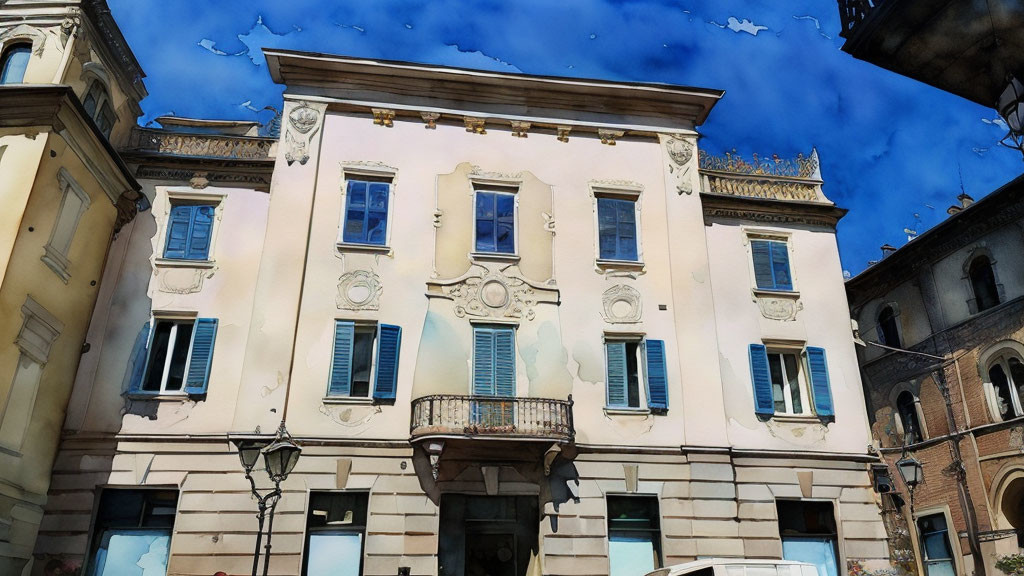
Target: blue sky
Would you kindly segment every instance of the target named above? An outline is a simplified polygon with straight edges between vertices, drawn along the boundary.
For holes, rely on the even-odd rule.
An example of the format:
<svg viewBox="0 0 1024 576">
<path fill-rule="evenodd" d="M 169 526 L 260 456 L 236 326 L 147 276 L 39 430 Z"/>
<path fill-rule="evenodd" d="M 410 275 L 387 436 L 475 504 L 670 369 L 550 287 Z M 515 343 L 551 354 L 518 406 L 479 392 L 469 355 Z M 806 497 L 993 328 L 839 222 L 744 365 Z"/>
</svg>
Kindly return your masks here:
<svg viewBox="0 0 1024 576">
<path fill-rule="evenodd" d="M 880 255 L 879 245 L 906 243 L 905 227 L 922 232 L 943 219 L 962 186 L 977 199 L 1024 171 L 1021 154 L 996 144 L 1006 132 L 994 111 L 857 60 L 840 50 L 838 7 L 833 0 L 742 1 L 482 0 L 327 2 L 308 0 L 218 0 L 214 1 L 108 0 L 110 7 L 148 76 L 143 124 L 160 115 L 269 120 L 270 112 L 257 112 L 267 105 L 280 107 L 283 88 L 271 82 L 259 47 L 274 47 L 526 73 L 671 83 L 727 90 L 703 127 L 700 147 L 716 155 L 733 149 L 742 154 L 793 156 L 817 146 L 828 198 L 851 211 L 838 226 L 843 267 L 855 274 Z"/>
</svg>

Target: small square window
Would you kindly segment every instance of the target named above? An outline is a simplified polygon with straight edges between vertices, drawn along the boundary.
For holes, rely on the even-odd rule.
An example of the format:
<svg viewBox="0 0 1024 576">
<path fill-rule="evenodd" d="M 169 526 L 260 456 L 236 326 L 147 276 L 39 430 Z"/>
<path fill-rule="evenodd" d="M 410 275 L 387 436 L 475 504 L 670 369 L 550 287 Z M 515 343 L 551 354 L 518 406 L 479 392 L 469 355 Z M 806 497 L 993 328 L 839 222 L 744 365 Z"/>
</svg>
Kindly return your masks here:
<svg viewBox="0 0 1024 576">
<path fill-rule="evenodd" d="M 209 260 L 215 211 L 216 206 L 208 204 L 172 203 L 164 250 L 164 259 L 203 261 Z"/>
<path fill-rule="evenodd" d="M 662 566 L 659 505 L 657 496 L 618 496 L 608 495 L 607 500 L 610 576 L 623 576 L 648 573 Z"/>
<path fill-rule="evenodd" d="M 810 563 L 817 566 L 819 576 L 838 576 L 839 572 L 836 522 L 832 503 L 823 501 L 794 501 L 778 500 L 776 504 L 783 551 L 783 559 Z"/>
<path fill-rule="evenodd" d="M 347 320 L 336 320 L 333 355 L 327 395 L 333 398 L 373 398 L 377 400 L 394 400 L 396 391 L 401 327 L 385 324 L 360 324 Z"/>
<path fill-rule="evenodd" d="M 385 246 L 387 242 L 388 213 L 391 189 L 390 180 L 364 177 L 364 179 L 347 181 L 346 190 L 346 203 L 343 218 L 341 239 L 343 243 Z"/>
<path fill-rule="evenodd" d="M 357 576 L 361 573 L 367 514 L 368 492 L 311 492 L 310 497 L 309 514 L 307 518 L 307 530 L 305 548 L 303 574 L 307 576 Z"/>
<path fill-rule="evenodd" d="M 100 495 L 100 502 L 94 523 L 93 538 L 90 548 L 90 560 L 84 572 L 90 576 L 109 574 L 142 576 L 151 572 L 162 574 L 166 571 L 169 548 L 176 512 L 178 493 L 174 490 L 104 489 Z"/>
<path fill-rule="evenodd" d="M 515 254 L 516 250 L 515 239 L 516 228 L 515 215 L 516 194 L 510 191 L 486 190 L 477 190 L 475 194 L 475 252 L 486 253 Z"/>
<path fill-rule="evenodd" d="M 750 241 L 756 287 L 763 290 L 793 291 L 793 285 L 790 268 L 788 244 L 785 240 L 776 240 L 754 239 Z"/>
<path fill-rule="evenodd" d="M 599 258 L 605 260 L 617 260 L 634 262 L 638 260 L 636 206 L 636 200 L 605 197 L 597 198 L 598 224 Z"/>
</svg>

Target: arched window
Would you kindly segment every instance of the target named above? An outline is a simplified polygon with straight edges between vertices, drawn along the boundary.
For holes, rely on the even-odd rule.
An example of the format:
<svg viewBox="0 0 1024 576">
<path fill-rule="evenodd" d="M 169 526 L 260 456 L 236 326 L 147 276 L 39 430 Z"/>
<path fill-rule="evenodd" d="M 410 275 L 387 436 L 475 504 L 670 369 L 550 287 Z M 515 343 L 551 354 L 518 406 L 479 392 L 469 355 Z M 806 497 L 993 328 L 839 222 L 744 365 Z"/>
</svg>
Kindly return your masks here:
<svg viewBox="0 0 1024 576">
<path fill-rule="evenodd" d="M 97 126 L 104 135 L 109 138 L 110 133 L 116 121 L 116 117 L 111 106 L 108 92 L 100 81 L 93 81 L 82 102 L 83 106 L 86 112 L 95 122 Z"/>
<path fill-rule="evenodd" d="M 29 60 L 31 53 L 31 44 L 27 43 L 18 43 L 10 46 L 3 51 L 2 58 L 0 58 L 0 84 L 14 84 L 23 82 Z"/>
<path fill-rule="evenodd" d="M 878 316 L 877 323 L 877 330 L 879 342 L 884 345 L 897 348 L 901 347 L 897 316 L 892 305 L 887 305 L 883 307 Z"/>
<path fill-rule="evenodd" d="M 991 261 L 987 256 L 981 255 L 972 260 L 969 267 L 969 276 L 978 312 L 994 307 L 1000 303 L 997 287 Z"/>
<path fill-rule="evenodd" d="M 988 382 L 991 387 L 989 391 L 989 398 L 993 405 L 993 412 L 1001 421 L 1024 415 L 1024 409 L 1022 409 L 1021 400 L 1024 395 L 1024 363 L 1015 353 L 1007 352 L 997 356 L 989 362 L 987 372 Z"/>
<path fill-rule="evenodd" d="M 917 410 L 917 401 L 913 394 L 908 391 L 903 391 L 897 398 L 897 410 L 904 432 L 905 442 L 909 444 L 921 442 L 923 437 Z"/>
</svg>

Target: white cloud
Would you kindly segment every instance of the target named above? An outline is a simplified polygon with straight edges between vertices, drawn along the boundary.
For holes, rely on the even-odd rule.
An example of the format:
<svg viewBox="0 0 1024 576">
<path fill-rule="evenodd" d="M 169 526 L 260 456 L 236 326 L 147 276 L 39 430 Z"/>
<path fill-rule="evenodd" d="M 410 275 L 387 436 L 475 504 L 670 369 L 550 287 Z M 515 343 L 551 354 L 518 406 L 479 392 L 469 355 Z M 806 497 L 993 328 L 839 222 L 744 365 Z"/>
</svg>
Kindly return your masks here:
<svg viewBox="0 0 1024 576">
<path fill-rule="evenodd" d="M 730 16 L 725 24 L 720 24 L 715 21 L 709 21 L 709 23 L 723 29 L 729 29 L 737 33 L 742 32 L 755 36 L 761 31 L 770 29 L 766 26 L 758 25 L 745 18 L 741 21 L 735 17 Z"/>
</svg>

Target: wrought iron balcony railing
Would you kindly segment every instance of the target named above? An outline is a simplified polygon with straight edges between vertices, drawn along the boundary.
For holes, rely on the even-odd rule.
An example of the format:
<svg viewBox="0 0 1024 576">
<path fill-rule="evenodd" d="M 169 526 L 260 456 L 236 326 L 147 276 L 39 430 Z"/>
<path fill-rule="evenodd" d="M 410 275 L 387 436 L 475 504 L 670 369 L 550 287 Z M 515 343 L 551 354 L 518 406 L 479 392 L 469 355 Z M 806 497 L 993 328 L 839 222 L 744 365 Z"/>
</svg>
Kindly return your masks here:
<svg viewBox="0 0 1024 576">
<path fill-rule="evenodd" d="M 840 11 L 842 26 L 841 36 L 846 37 L 859 24 L 866 19 L 871 11 L 883 4 L 887 0 L 838 0 Z"/>
<path fill-rule="evenodd" d="M 429 436 L 482 436 L 572 441 L 575 433 L 572 410 L 572 398 L 565 400 L 533 398 L 486 396 L 433 395 L 414 399 L 412 403 L 412 419 L 410 433 L 413 439 Z"/>
</svg>

